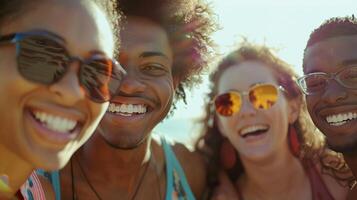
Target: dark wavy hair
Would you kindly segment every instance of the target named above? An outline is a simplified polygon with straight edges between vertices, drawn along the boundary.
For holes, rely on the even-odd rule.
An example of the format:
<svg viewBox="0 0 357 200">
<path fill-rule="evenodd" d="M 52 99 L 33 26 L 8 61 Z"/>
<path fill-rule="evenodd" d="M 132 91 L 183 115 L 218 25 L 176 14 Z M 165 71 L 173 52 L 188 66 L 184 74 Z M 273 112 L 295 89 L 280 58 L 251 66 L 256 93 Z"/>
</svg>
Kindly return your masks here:
<svg viewBox="0 0 357 200">
<path fill-rule="evenodd" d="M 195 85 L 201 81 L 201 71 L 208 66 L 210 60 L 214 54 L 213 43 L 211 37 L 212 33 L 217 29 L 216 21 L 213 12 L 208 4 L 200 0 L 118 0 L 119 7 L 124 16 L 135 16 L 144 18 L 154 22 L 162 27 L 166 32 L 168 36 L 170 44 L 174 54 L 173 67 L 173 77 L 180 81 L 175 92 L 175 101 L 182 99 L 186 104 L 186 89 L 190 89 Z M 175 109 L 175 102 L 173 107 Z"/>
<path fill-rule="evenodd" d="M 205 106 L 206 116 L 201 120 L 202 128 L 202 134 L 196 145 L 197 150 L 202 152 L 207 159 L 208 165 L 208 174 L 207 178 L 208 182 L 209 194 L 218 183 L 217 177 L 218 171 L 223 169 L 221 162 L 220 152 L 224 138 L 218 128 L 216 116 L 213 106 L 210 102 L 218 92 L 217 89 L 219 79 L 224 71 L 232 66 L 237 67 L 240 63 L 248 61 L 255 61 L 263 63 L 267 67 L 271 69 L 279 85 L 283 86 L 286 91 L 284 94 L 288 100 L 297 99 L 301 102 L 300 109 L 300 113 L 298 118 L 292 125 L 296 130 L 301 148 L 299 154 L 299 159 L 304 160 L 304 159 L 320 163 L 324 172 L 329 174 L 346 185 L 353 180 L 349 169 L 343 159 L 342 155 L 331 151 L 326 148 L 323 135 L 315 128 L 308 114 L 302 93 L 295 81 L 297 76 L 290 65 L 273 54 L 269 47 L 257 45 L 244 41 L 237 49 L 221 60 L 214 72 L 210 77 L 210 92 L 207 97 Z M 237 153 L 238 161 L 233 168 L 226 170 L 232 182 L 236 182 L 240 175 L 244 173 L 244 169 Z"/>
<path fill-rule="evenodd" d="M 26 0 L 0 0 L 0 30 L 4 23 L 8 22 L 19 16 L 24 13 L 31 10 L 32 6 L 36 6 L 36 4 L 40 3 L 44 0 L 30 0 L 32 1 Z M 101 10 L 103 10 L 107 17 L 112 27 L 114 33 L 118 32 L 119 30 L 119 24 L 121 17 L 118 13 L 116 7 L 117 9 L 117 4 L 116 0 L 88 0 L 86 1 L 91 1 L 95 3 Z M 116 46 L 120 46 L 120 41 L 119 37 L 116 37 L 116 33 L 114 35 Z M 116 52 L 114 53 L 117 53 L 117 49 Z"/>
<path fill-rule="evenodd" d="M 305 71 L 305 53 L 307 49 L 308 48 L 313 45 L 317 43 L 331 38 L 343 36 L 357 35 L 357 17 L 356 19 L 354 15 L 350 16 L 342 17 L 337 17 L 331 18 L 322 23 L 322 24 L 311 33 L 304 51 L 303 68 Z"/>
</svg>

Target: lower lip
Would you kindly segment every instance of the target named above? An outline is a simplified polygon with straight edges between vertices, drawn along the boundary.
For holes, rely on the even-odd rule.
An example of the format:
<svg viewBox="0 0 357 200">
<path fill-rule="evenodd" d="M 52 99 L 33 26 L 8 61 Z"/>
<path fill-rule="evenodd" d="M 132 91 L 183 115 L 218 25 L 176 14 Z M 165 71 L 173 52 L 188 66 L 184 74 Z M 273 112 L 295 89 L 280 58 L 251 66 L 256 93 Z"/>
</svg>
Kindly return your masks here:
<svg viewBox="0 0 357 200">
<path fill-rule="evenodd" d="M 148 112 L 141 114 L 135 114 L 126 116 L 125 114 L 123 115 L 117 113 L 115 114 L 111 112 L 107 112 L 106 114 L 115 119 L 119 121 L 119 120 L 121 121 L 132 122 L 142 120 Z"/>
<path fill-rule="evenodd" d="M 245 142 L 249 143 L 253 143 L 258 142 L 265 138 L 267 134 L 267 130 L 266 132 L 256 135 L 251 135 L 246 137 L 242 137 L 245 141 Z"/>
<path fill-rule="evenodd" d="M 79 133 L 79 129 L 78 127 L 71 133 L 62 133 L 48 129 L 45 125 L 35 119 L 33 115 L 31 114 L 29 110 L 27 110 L 26 113 L 26 118 L 28 118 L 37 135 L 38 136 L 42 139 L 48 142 L 59 145 L 64 145 L 73 140 L 77 137 Z"/>
</svg>

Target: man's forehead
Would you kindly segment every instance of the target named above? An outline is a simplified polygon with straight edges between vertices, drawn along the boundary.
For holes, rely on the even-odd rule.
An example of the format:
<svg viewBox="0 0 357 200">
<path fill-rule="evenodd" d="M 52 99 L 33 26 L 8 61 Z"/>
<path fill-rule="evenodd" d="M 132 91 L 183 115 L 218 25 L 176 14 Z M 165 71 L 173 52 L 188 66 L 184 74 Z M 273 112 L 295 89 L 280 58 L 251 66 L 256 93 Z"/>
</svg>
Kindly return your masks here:
<svg viewBox="0 0 357 200">
<path fill-rule="evenodd" d="M 313 71 L 319 71 L 319 68 L 332 67 L 343 65 L 347 62 L 351 60 L 357 60 L 357 35 L 353 35 L 349 36 L 344 36 L 331 38 L 317 43 L 311 46 L 306 49 L 304 63 L 305 63 L 304 70 L 305 73 L 309 73 Z"/>
</svg>

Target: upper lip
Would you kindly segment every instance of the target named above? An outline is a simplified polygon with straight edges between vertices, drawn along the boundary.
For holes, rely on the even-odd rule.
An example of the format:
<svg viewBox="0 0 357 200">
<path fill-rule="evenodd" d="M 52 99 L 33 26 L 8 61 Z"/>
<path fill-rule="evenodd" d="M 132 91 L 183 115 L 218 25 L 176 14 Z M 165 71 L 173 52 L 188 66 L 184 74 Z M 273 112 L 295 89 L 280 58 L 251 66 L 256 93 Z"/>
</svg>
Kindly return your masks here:
<svg viewBox="0 0 357 200">
<path fill-rule="evenodd" d="M 116 96 L 110 102 L 110 103 L 121 104 L 125 104 L 142 105 L 147 105 L 149 107 L 154 107 L 155 105 L 154 101 L 148 98 L 144 97 L 132 97 Z"/>
<path fill-rule="evenodd" d="M 357 112 L 357 104 L 355 103 L 353 104 L 342 104 L 334 106 L 328 106 L 320 108 L 317 110 L 317 114 L 321 116 L 325 117 L 329 115 L 340 114 L 340 113 L 353 112 Z"/>
<path fill-rule="evenodd" d="M 243 130 L 249 127 L 254 126 L 261 126 L 259 125 L 264 126 L 270 127 L 269 126 L 269 125 L 262 123 L 256 123 L 254 124 L 250 124 L 242 126 L 239 130 L 238 128 L 238 131 L 239 135 L 242 135 L 241 131 L 242 133 L 242 129 Z"/>
<path fill-rule="evenodd" d="M 61 106 L 55 105 L 50 105 L 46 104 L 48 105 L 32 105 L 27 107 L 31 110 L 31 112 L 35 111 L 39 111 L 47 113 L 58 116 L 64 118 L 70 119 L 78 122 L 79 123 L 84 123 L 86 118 L 86 115 L 82 112 L 78 110 L 74 109 L 65 108 Z"/>
</svg>

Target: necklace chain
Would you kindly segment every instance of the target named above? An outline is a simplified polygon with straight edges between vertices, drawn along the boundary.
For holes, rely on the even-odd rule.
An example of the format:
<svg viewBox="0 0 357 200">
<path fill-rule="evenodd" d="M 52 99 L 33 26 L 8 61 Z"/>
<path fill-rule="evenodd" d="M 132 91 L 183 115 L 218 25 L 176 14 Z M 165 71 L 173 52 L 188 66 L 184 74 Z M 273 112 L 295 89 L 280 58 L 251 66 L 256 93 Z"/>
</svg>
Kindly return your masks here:
<svg viewBox="0 0 357 200">
<path fill-rule="evenodd" d="M 77 162 L 81 172 L 85 179 L 85 180 L 88 184 L 90 188 L 94 193 L 98 200 L 102 200 L 101 196 L 99 194 L 89 180 L 89 179 L 86 174 L 79 160 L 77 158 L 75 159 Z M 148 167 L 151 161 L 152 155 L 150 155 L 150 158 L 148 162 L 145 167 L 143 174 L 142 174 L 136 187 L 132 197 L 131 200 L 134 200 L 141 186 L 145 176 L 148 170 Z M 72 181 L 73 179 L 73 173 L 72 175 Z"/>
<path fill-rule="evenodd" d="M 355 179 L 350 185 L 350 189 L 351 191 L 354 190 L 357 184 L 357 182 Z"/>
</svg>

